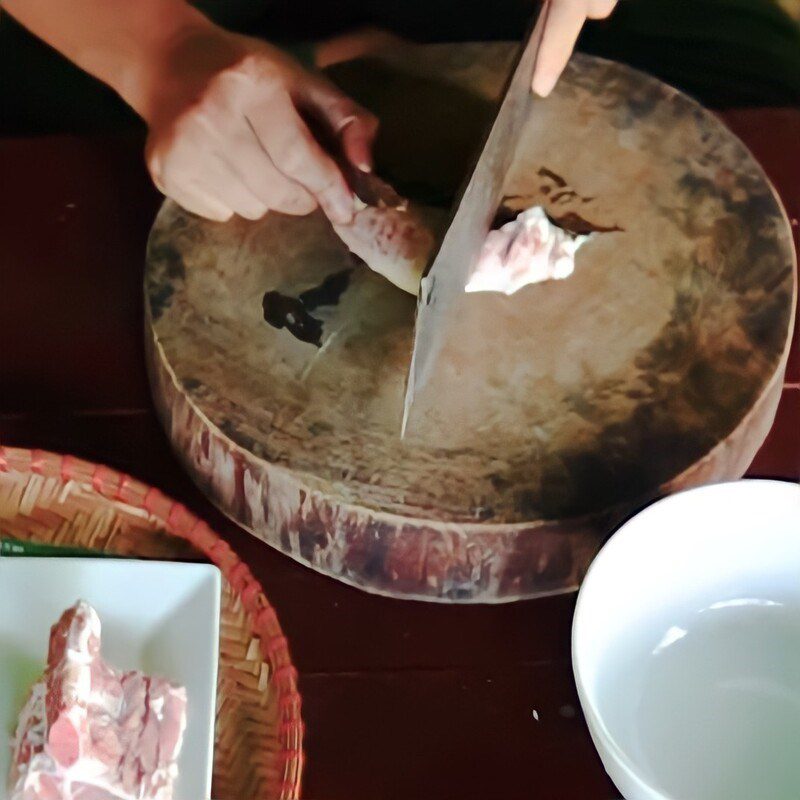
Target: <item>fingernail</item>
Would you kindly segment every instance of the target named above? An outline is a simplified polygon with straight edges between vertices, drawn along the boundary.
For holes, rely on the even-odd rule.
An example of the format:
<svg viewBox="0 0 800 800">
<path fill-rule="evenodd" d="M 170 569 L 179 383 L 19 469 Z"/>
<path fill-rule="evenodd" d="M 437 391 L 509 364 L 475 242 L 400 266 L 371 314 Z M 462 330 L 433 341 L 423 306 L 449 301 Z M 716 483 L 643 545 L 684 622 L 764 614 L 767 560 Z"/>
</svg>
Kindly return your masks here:
<svg viewBox="0 0 800 800">
<path fill-rule="evenodd" d="M 535 75 L 532 84 L 532 90 L 541 97 L 546 97 L 551 93 L 554 88 L 558 78 L 556 74 L 552 74 Z"/>
<path fill-rule="evenodd" d="M 362 161 L 357 164 L 358 169 L 365 173 L 372 173 L 372 165 L 366 161 Z"/>
</svg>

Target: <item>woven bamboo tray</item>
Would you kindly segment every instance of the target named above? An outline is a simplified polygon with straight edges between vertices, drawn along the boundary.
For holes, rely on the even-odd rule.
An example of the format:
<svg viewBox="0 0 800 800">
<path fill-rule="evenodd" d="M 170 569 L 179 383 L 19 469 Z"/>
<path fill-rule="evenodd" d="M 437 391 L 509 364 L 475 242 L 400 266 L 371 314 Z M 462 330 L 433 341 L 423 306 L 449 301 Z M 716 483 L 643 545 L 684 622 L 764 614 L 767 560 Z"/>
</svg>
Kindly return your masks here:
<svg viewBox="0 0 800 800">
<path fill-rule="evenodd" d="M 220 568 L 223 578 L 213 795 L 216 800 L 292 800 L 299 797 L 303 761 L 302 746 L 303 728 L 296 674 L 275 612 L 248 568 L 208 526 L 182 506 L 154 489 L 124 474 L 76 458 L 40 451 L 0 447 L 0 534 L 20 540 L 77 547 L 86 547 L 118 555 L 145 558 L 194 560 L 208 559 Z"/>
</svg>

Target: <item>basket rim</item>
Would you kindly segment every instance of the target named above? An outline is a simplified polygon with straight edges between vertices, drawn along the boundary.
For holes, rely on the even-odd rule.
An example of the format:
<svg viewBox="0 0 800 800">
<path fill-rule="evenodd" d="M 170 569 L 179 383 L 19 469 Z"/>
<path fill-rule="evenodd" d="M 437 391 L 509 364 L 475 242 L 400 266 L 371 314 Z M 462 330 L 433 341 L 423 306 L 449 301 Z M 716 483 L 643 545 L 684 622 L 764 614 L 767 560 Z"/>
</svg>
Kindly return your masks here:
<svg viewBox="0 0 800 800">
<path fill-rule="evenodd" d="M 75 482 L 108 500 L 142 510 L 159 523 L 167 534 L 187 541 L 220 570 L 231 589 L 240 599 L 252 628 L 253 635 L 258 637 L 262 657 L 270 664 L 271 682 L 276 692 L 280 720 L 277 733 L 280 750 L 276 757 L 281 765 L 282 779 L 278 788 L 280 800 L 295 800 L 299 798 L 304 760 L 303 746 L 304 728 L 301 715 L 302 698 L 299 692 L 297 671 L 292 662 L 287 641 L 274 610 L 257 579 L 224 539 L 205 522 L 182 504 L 165 495 L 155 487 L 109 467 L 73 456 L 44 450 L 0 445 L 0 474 L 37 475 L 59 481 L 63 485 Z"/>
</svg>

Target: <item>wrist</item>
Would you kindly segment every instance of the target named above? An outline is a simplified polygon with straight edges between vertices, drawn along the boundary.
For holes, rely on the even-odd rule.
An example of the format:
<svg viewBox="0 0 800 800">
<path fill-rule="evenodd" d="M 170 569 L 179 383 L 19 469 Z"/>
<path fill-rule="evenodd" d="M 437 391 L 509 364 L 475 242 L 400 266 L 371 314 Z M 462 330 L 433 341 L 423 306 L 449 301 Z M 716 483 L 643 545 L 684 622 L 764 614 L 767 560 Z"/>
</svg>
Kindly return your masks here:
<svg viewBox="0 0 800 800">
<path fill-rule="evenodd" d="M 222 32 L 209 19 L 187 4 L 181 2 L 172 9 L 175 13 L 161 15 L 157 22 L 157 30 L 148 31 L 151 35 L 145 36 L 137 35 L 132 42 L 129 57 L 123 60 L 116 75 L 108 81 L 122 98 L 146 123 L 151 124 L 165 101 L 181 90 L 185 91 L 191 89 L 182 74 L 181 63 L 186 60 L 186 51 L 198 49 L 193 42 L 218 36 Z"/>
</svg>

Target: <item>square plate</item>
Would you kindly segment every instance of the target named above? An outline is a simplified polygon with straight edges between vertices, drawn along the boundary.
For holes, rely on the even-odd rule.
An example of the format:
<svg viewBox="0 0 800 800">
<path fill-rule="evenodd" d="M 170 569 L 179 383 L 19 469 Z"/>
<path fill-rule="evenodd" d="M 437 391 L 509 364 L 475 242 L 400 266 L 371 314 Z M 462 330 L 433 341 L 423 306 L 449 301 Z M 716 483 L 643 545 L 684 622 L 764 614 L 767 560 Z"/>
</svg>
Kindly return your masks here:
<svg viewBox="0 0 800 800">
<path fill-rule="evenodd" d="M 219 642 L 221 583 L 220 571 L 212 565 L 165 562 L 79 558 L 0 558 L 0 800 L 8 800 L 7 780 L 11 759 L 7 742 L 16 727 L 17 718 L 32 683 L 41 675 L 46 661 L 50 629 L 66 608 L 83 599 L 96 608 L 102 624 L 102 657 L 118 669 L 136 669 L 163 677 L 186 687 L 188 699 L 187 726 L 180 758 L 175 800 L 199 800 L 210 797 L 213 761 L 214 729 Z"/>
</svg>

